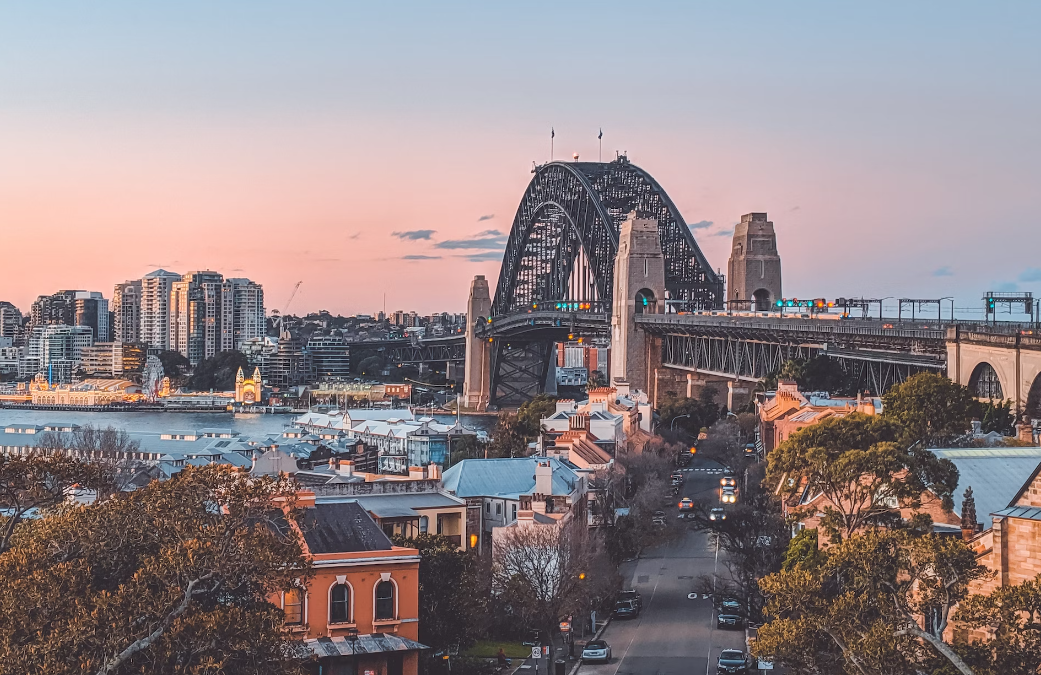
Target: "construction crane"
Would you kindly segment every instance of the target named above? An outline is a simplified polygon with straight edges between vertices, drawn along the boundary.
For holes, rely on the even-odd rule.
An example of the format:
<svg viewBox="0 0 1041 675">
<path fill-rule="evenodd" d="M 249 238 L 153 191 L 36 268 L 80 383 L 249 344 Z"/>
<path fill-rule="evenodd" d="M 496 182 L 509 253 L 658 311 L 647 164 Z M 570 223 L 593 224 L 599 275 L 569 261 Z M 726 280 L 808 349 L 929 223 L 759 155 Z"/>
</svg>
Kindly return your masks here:
<svg viewBox="0 0 1041 675">
<path fill-rule="evenodd" d="M 281 311 L 277 310 L 272 310 L 274 327 L 281 334 L 281 327 L 284 316 L 298 291 L 302 283 L 302 280 L 297 282 L 294 286 L 286 303 Z"/>
</svg>

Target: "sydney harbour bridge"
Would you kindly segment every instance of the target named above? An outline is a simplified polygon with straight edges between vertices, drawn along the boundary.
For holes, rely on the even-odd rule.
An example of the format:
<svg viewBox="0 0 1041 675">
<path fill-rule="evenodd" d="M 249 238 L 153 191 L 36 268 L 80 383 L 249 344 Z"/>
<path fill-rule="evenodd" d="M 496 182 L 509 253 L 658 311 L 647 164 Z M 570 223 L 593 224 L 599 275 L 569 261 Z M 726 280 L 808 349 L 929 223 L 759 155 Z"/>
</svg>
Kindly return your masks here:
<svg viewBox="0 0 1041 675">
<path fill-rule="evenodd" d="M 725 300 L 723 275 L 713 271 L 683 217 L 659 182 L 623 155 L 610 162 L 550 162 L 536 167 L 515 214 L 495 289 L 481 275 L 471 284 L 466 337 L 403 341 L 397 354 L 403 361 L 465 361 L 463 404 L 472 410 L 516 406 L 546 390 L 555 359 L 554 344 L 580 338 L 611 338 L 611 383 L 625 382 L 657 398 L 660 389 L 691 393 L 691 383 L 713 381 L 748 387 L 777 371 L 786 359 L 827 356 L 838 361 L 866 389 L 880 393 L 918 371 L 946 372 L 985 395 L 1011 398 L 1018 408 L 1041 408 L 1041 338 L 1027 331 L 980 329 L 938 319 L 899 322 L 771 311 L 780 296 L 780 269 L 766 306 L 756 304 L 748 287 L 745 303 Z M 1033 365 L 1013 371 L 1000 364 L 1010 359 Z"/>
</svg>

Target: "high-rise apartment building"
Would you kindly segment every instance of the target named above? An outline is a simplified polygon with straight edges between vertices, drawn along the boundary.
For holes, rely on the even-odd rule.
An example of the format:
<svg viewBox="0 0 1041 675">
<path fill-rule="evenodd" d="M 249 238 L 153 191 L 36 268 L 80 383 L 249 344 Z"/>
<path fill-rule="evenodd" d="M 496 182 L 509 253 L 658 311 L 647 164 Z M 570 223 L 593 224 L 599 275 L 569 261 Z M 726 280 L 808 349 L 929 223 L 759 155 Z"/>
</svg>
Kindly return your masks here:
<svg viewBox="0 0 1041 675">
<path fill-rule="evenodd" d="M 130 374 L 138 374 L 143 371 L 147 353 L 147 349 L 145 345 L 139 343 L 105 342 L 96 344 L 82 350 L 82 368 L 85 373 L 92 376 L 115 377 L 124 377 Z"/>
<path fill-rule="evenodd" d="M 86 326 L 92 329 L 95 342 L 106 342 L 111 339 L 110 326 L 109 303 L 100 292 L 82 291 L 77 291 L 75 297 L 75 315 L 74 326 Z"/>
<path fill-rule="evenodd" d="M 19 342 L 22 332 L 22 312 L 10 302 L 0 301 L 0 337 L 5 338 L 11 338 L 13 342 Z"/>
<path fill-rule="evenodd" d="M 32 304 L 30 314 L 30 328 L 46 325 L 64 325 L 68 326 L 75 325 L 75 306 L 76 294 L 80 291 L 72 290 L 63 290 L 51 295 L 42 295 Z"/>
<path fill-rule="evenodd" d="M 266 336 L 266 323 L 264 307 L 264 296 L 262 286 L 246 278 L 231 278 L 224 281 L 222 297 L 221 338 L 220 351 L 241 350 L 246 343 L 255 338 L 260 338 Z"/>
<path fill-rule="evenodd" d="M 193 366 L 221 351 L 222 339 L 222 319 L 224 314 L 223 291 L 224 279 L 220 273 L 209 271 L 197 271 L 185 274 L 181 280 L 173 283 L 170 298 L 170 349 L 181 352 Z"/>
<path fill-rule="evenodd" d="M 111 306 L 113 319 L 112 332 L 113 340 L 119 342 L 136 342 L 140 341 L 141 325 L 141 304 L 142 280 L 134 280 L 115 285 Z"/>
<path fill-rule="evenodd" d="M 158 350 L 170 350 L 170 319 L 171 315 L 170 304 L 173 284 L 181 280 L 181 275 L 160 269 L 143 276 L 141 280 L 140 303 L 139 340 Z"/>
<path fill-rule="evenodd" d="M 334 381 L 351 379 L 349 345 L 344 339 L 342 335 L 312 335 L 307 342 L 306 351 L 310 354 L 316 381 Z"/>
<path fill-rule="evenodd" d="M 93 341 L 93 330 L 88 326 L 74 326 L 53 324 L 34 327 L 29 335 L 27 349 L 27 359 L 35 368 L 36 372 L 45 374 L 51 382 L 62 383 L 70 382 L 73 374 L 81 362 L 84 350 L 90 347 Z"/>
</svg>

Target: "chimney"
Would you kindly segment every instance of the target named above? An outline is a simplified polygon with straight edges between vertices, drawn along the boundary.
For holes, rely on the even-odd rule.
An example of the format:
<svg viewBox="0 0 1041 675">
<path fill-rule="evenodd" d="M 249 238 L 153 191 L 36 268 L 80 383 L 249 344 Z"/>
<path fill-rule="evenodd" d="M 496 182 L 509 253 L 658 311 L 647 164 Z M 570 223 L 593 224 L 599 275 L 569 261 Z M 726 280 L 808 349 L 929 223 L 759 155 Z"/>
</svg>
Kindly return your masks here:
<svg viewBox="0 0 1041 675">
<path fill-rule="evenodd" d="M 569 416 L 569 427 L 571 430 L 582 431 L 588 431 L 589 429 L 590 418 L 589 414 L 579 413 Z"/>
<path fill-rule="evenodd" d="M 432 462 L 428 465 L 427 470 L 427 477 L 431 479 L 441 480 L 441 474 L 440 467 L 436 464 Z"/>
<path fill-rule="evenodd" d="M 338 469 L 338 473 L 344 476 L 349 477 L 353 476 L 354 462 L 350 460 L 339 460 Z"/>
<path fill-rule="evenodd" d="M 1024 415 L 1023 419 L 1020 423 L 1016 425 L 1017 439 L 1029 445 L 1034 445 L 1034 439 L 1032 425 L 1028 418 Z"/>
<path fill-rule="evenodd" d="M 335 472 L 337 471 L 339 466 L 337 458 L 334 456 L 329 458 L 329 470 Z"/>
<path fill-rule="evenodd" d="M 316 496 L 314 491 L 308 490 L 301 490 L 296 493 L 297 501 L 297 506 L 300 508 L 305 508 L 314 507 Z"/>
<path fill-rule="evenodd" d="M 408 470 L 409 480 L 422 480 L 426 478 L 426 472 L 424 468 L 415 466 L 410 466 Z"/>
<path fill-rule="evenodd" d="M 972 433 L 973 436 L 977 436 L 982 435 L 982 422 L 978 419 L 974 419 L 971 421 Z"/>
<path fill-rule="evenodd" d="M 971 486 L 968 486 L 964 492 L 961 513 L 961 528 L 963 539 L 967 541 L 971 539 L 975 536 L 977 529 L 977 519 L 975 503 Z"/>
<path fill-rule="evenodd" d="M 552 484 L 553 470 L 551 462 L 548 460 L 537 462 L 534 480 L 535 478 L 534 492 L 538 494 L 549 495 L 553 494 Z"/>
</svg>

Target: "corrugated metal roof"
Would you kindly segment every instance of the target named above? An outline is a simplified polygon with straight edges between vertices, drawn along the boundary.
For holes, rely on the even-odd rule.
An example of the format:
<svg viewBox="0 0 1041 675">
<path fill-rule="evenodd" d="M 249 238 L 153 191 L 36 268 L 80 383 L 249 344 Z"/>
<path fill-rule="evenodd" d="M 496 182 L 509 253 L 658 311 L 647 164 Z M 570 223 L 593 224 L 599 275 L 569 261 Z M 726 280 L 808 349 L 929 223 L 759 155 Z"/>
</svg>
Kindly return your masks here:
<svg viewBox="0 0 1041 675">
<path fill-rule="evenodd" d="M 367 551 L 391 550 L 392 546 L 391 542 L 366 511 L 356 502 L 317 504 L 304 510 L 300 520 L 300 527 L 309 550 L 313 554 Z"/>
<path fill-rule="evenodd" d="M 1041 448 L 1008 447 L 1004 448 L 973 448 L 935 449 L 931 451 L 938 457 L 953 461 L 959 472 L 959 481 L 954 497 L 956 511 L 960 516 L 963 493 L 967 487 L 971 487 L 976 505 L 977 518 L 982 519 L 1009 506 L 1020 488 L 1041 462 Z M 990 524 L 983 520 L 985 527 Z"/>
<path fill-rule="evenodd" d="M 356 654 L 375 654 L 391 652 L 430 649 L 425 645 L 401 636 L 383 633 L 361 634 L 355 639 L 343 637 L 309 639 L 302 642 L 308 651 L 318 657 L 352 656 Z"/>
<path fill-rule="evenodd" d="M 444 488 L 459 497 L 498 497 L 516 499 L 521 495 L 533 494 L 535 484 L 535 469 L 538 461 L 550 461 L 553 470 L 552 495 L 570 495 L 577 483 L 578 475 L 557 459 L 541 457 L 520 458 L 465 459 L 444 472 L 443 479 Z"/>
<path fill-rule="evenodd" d="M 993 513 L 993 515 L 1041 521 L 1041 507 L 1013 506 Z"/>
</svg>

